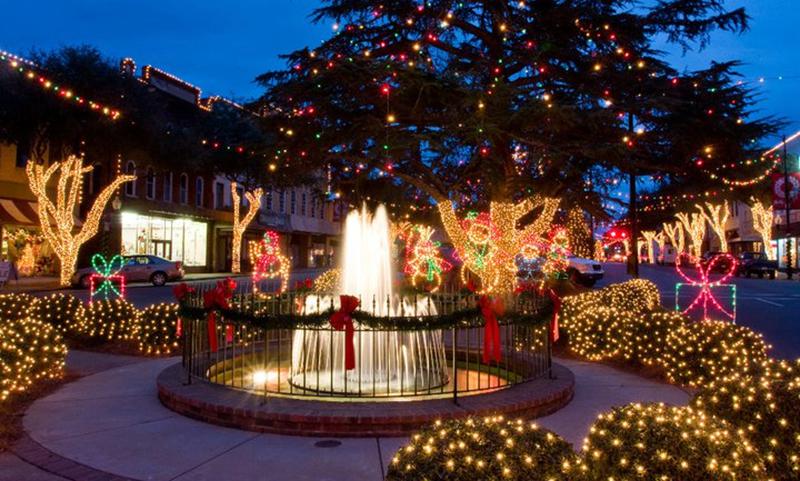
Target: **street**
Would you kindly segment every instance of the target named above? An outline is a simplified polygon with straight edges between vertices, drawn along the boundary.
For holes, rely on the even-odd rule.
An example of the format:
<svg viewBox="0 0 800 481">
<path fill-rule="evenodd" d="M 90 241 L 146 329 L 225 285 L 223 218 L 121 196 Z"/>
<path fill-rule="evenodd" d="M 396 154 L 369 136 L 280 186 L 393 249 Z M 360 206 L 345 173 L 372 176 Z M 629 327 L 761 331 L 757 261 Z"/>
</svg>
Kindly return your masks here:
<svg viewBox="0 0 800 481">
<path fill-rule="evenodd" d="M 800 304 L 800 281 L 737 278 L 732 277 L 726 283 L 736 285 L 736 323 L 750 328 L 762 334 L 767 342 L 772 345 L 771 357 L 791 359 L 800 358 L 800 316 L 797 309 Z M 685 281 L 678 274 L 673 266 L 661 266 L 646 264 L 640 266 L 640 277 L 651 280 L 658 286 L 661 293 L 662 305 L 671 309 L 675 309 L 675 293 L 676 283 Z M 606 274 L 603 280 L 597 283 L 597 288 L 629 279 L 623 263 L 606 263 L 604 267 Z M 679 299 L 682 310 L 690 305 L 700 289 L 685 285 L 681 290 Z M 719 287 L 713 290 L 715 296 L 727 310 L 731 305 L 730 288 Z M 725 320 L 725 315 L 715 315 L 717 311 L 709 304 L 709 317 Z M 693 312 L 702 316 L 702 307 L 697 306 Z M 699 275 L 693 270 L 686 270 L 687 275 L 693 276 Z M 711 281 L 718 280 L 720 276 L 712 276 Z"/>
</svg>

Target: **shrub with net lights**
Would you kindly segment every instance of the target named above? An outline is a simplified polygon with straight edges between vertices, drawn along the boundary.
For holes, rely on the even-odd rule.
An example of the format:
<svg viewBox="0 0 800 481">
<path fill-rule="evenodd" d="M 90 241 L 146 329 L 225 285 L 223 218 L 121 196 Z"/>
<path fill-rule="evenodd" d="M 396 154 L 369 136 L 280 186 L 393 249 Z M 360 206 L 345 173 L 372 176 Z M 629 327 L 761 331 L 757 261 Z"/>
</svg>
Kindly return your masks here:
<svg viewBox="0 0 800 481">
<path fill-rule="evenodd" d="M 31 307 L 31 314 L 35 317 L 47 322 L 52 325 L 64 335 L 71 333 L 82 333 L 86 328 L 86 322 L 85 309 L 83 303 L 77 298 L 71 295 L 60 293 L 53 294 L 39 298 Z"/>
<path fill-rule="evenodd" d="M 178 305 L 174 303 L 160 303 L 149 306 L 140 312 L 139 319 L 140 326 L 138 331 L 139 345 L 139 350 L 146 354 L 169 354 L 178 347 L 177 327 L 178 319 Z"/>
<path fill-rule="evenodd" d="M 112 300 L 95 300 L 86 307 L 87 328 L 85 333 L 88 337 L 110 341 L 130 341 L 138 339 L 139 325 L 139 312 L 130 302 L 120 299 Z"/>
</svg>

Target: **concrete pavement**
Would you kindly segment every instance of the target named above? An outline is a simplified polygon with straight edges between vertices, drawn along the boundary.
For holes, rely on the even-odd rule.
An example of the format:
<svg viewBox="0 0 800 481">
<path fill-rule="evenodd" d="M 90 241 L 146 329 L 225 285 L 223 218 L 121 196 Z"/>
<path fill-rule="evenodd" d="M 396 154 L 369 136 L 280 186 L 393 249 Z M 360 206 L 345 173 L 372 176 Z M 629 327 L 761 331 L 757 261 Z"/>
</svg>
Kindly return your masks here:
<svg viewBox="0 0 800 481">
<path fill-rule="evenodd" d="M 132 359 L 93 353 L 73 352 L 67 366 L 84 366 L 93 364 L 110 368 L 67 385 L 55 393 L 34 403 L 25 415 L 24 425 L 31 438 L 49 451 L 100 471 L 141 480 L 331 480 L 381 480 L 392 454 L 406 442 L 406 438 L 380 438 L 336 439 L 337 443 L 316 444 L 327 439 L 253 433 L 209 425 L 183 417 L 163 407 L 156 397 L 155 378 L 161 370 L 179 359 L 142 360 L 131 364 Z M 615 406 L 637 401 L 662 401 L 674 404 L 685 404 L 690 396 L 679 388 L 650 380 L 600 364 L 558 359 L 576 374 L 576 390 L 574 399 L 565 409 L 539 420 L 540 424 L 562 435 L 578 449 L 596 415 Z M 21 461 L 3 456 L 0 461 L 19 470 Z M 29 479 L 16 477 L 0 469 L 0 480 Z M 43 477 L 42 481 L 60 479 Z"/>
<path fill-rule="evenodd" d="M 736 296 L 737 324 L 744 325 L 764 335 L 767 342 L 773 346 L 770 355 L 777 358 L 794 359 L 800 357 L 800 281 L 738 278 L 733 277 L 725 282 L 736 286 Z M 684 281 L 677 273 L 673 266 L 662 266 L 645 264 L 640 267 L 640 277 L 653 281 L 659 287 L 663 306 L 669 309 L 675 309 L 675 283 Z M 625 271 L 625 265 L 621 263 L 605 263 L 606 276 L 596 285 L 600 287 L 617 282 L 622 282 L 630 278 Z M 685 286 L 681 291 L 680 304 L 682 308 L 689 305 L 699 291 Z M 718 288 L 713 291 L 724 307 L 730 306 L 731 300 L 728 289 Z M 688 276 L 696 275 L 694 270 L 686 270 Z M 713 275 L 711 280 L 719 279 L 719 275 Z"/>
</svg>

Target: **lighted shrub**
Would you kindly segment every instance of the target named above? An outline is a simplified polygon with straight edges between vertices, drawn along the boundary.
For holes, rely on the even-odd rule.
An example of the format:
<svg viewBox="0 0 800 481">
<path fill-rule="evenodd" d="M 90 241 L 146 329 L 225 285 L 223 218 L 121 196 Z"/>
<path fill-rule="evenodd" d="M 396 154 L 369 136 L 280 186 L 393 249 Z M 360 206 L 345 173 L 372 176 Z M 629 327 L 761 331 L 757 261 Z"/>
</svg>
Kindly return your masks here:
<svg viewBox="0 0 800 481">
<path fill-rule="evenodd" d="M 671 381 L 691 386 L 701 387 L 710 382 L 729 375 L 753 373 L 767 357 L 767 346 L 761 335 L 745 327 L 721 321 L 704 321 L 684 325 L 672 331 L 667 337 L 664 352 L 659 361 Z"/>
<path fill-rule="evenodd" d="M 651 281 L 643 279 L 633 279 L 625 282 L 610 285 L 600 290 L 604 304 L 629 313 L 643 313 L 655 310 L 660 307 L 660 294 L 656 285 Z"/>
<path fill-rule="evenodd" d="M 66 349 L 57 330 L 47 322 L 31 316 L 27 308 L 32 296 L 14 294 L 0 297 L 0 304 L 3 310 L 3 318 L 0 322 L 0 401 L 4 400 L 15 393 L 26 391 L 35 382 L 42 379 L 60 377 L 63 373 Z M 16 310 L 17 316 L 11 315 L 12 309 Z"/>
<path fill-rule="evenodd" d="M 633 364 L 650 366 L 657 365 L 659 360 L 665 351 L 668 337 L 671 332 L 686 324 L 689 320 L 682 314 L 675 311 L 665 311 L 659 310 L 636 315 L 628 316 L 629 322 L 622 326 L 619 334 L 621 338 L 620 345 L 621 355 L 624 360 Z"/>
<path fill-rule="evenodd" d="M 600 415 L 591 428 L 583 449 L 584 456 L 579 469 L 584 480 L 643 480 L 718 481 L 729 480 L 744 481 L 765 479 L 765 468 L 762 460 L 747 438 L 725 422 L 690 407 L 670 407 L 660 404 L 643 405 L 633 404 Z"/>
<path fill-rule="evenodd" d="M 459 481 L 488 480 L 553 481 L 570 479 L 568 474 L 576 463 L 576 456 L 568 443 L 558 436 L 533 424 L 520 420 L 508 421 L 499 416 L 484 419 L 470 418 L 465 420 L 438 422 L 433 426 L 413 436 L 411 441 L 397 452 L 390 464 L 386 477 L 387 481 L 413 481 L 426 480 Z"/>
<path fill-rule="evenodd" d="M 140 351 L 147 354 L 168 354 L 178 347 L 178 339 L 176 331 L 178 319 L 178 305 L 173 303 L 160 303 L 148 307 L 140 312 L 139 319 L 139 328 L 138 332 L 139 346 Z"/>
<path fill-rule="evenodd" d="M 774 480 L 785 481 L 800 479 L 800 359 L 794 363 L 770 360 L 764 363 L 762 374 L 755 376 L 732 375 L 715 381 L 698 393 L 693 400 L 693 405 L 727 421 L 736 428 L 744 431 L 764 459 L 768 473 Z"/>
<path fill-rule="evenodd" d="M 312 291 L 321 294 L 333 294 L 338 288 L 340 277 L 339 269 L 334 268 L 326 271 L 319 275 L 314 281 Z"/>
<path fill-rule="evenodd" d="M 119 299 L 113 300 L 97 300 L 90 303 L 86 308 L 86 329 L 83 333 L 90 338 L 112 341 L 132 341 L 138 339 L 139 323 L 139 311 L 129 302 Z"/>
<path fill-rule="evenodd" d="M 79 333 L 86 329 L 85 322 L 86 322 L 84 305 L 79 299 L 71 295 L 60 293 L 53 294 L 39 298 L 31 307 L 31 314 L 35 317 L 40 319 L 52 325 L 63 334 L 74 333 Z"/>
<path fill-rule="evenodd" d="M 36 301 L 34 297 L 28 294 L 22 293 L 16 293 L 14 294 L 8 294 L 0 295 L 0 322 L 7 320 L 13 320 L 25 315 L 29 312 L 30 308 Z"/>
<path fill-rule="evenodd" d="M 630 314 L 613 308 L 600 305 L 588 307 L 570 315 L 569 322 L 565 322 L 562 326 L 568 337 L 568 344 L 571 351 L 587 359 L 596 361 L 616 357 L 622 352 L 622 335 L 624 328 L 633 322 Z"/>
</svg>

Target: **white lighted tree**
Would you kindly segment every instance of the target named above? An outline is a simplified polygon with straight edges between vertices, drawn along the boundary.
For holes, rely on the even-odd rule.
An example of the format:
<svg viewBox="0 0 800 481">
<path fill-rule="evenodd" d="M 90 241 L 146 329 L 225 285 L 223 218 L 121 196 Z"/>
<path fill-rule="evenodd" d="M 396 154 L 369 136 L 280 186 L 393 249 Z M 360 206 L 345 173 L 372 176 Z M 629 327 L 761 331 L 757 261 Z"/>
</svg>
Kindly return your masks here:
<svg viewBox="0 0 800 481">
<path fill-rule="evenodd" d="M 654 254 L 655 256 L 654 243 L 658 235 L 656 231 L 652 230 L 653 231 L 642 231 L 641 233 L 644 238 L 646 246 L 648 258 L 648 263 L 655 263 Z"/>
<path fill-rule="evenodd" d="M 663 230 L 671 245 L 674 247 L 676 255 L 678 255 L 684 252 L 685 244 L 684 230 L 680 221 L 673 223 L 664 223 Z"/>
<path fill-rule="evenodd" d="M 713 204 L 707 201 L 704 206 L 697 203 L 696 207 L 714 232 L 720 240 L 720 252 L 728 252 L 728 246 L 725 234 L 725 227 L 730 214 L 728 201 L 724 201 L 724 204 Z"/>
<path fill-rule="evenodd" d="M 123 183 L 137 179 L 132 175 L 119 175 L 97 195 L 83 223 L 76 231 L 75 224 L 75 211 L 81 202 L 84 174 L 93 171 L 93 166 L 83 166 L 83 159 L 75 156 L 69 156 L 66 161 L 53 163 L 48 167 L 30 160 L 26 167 L 30 188 L 38 202 L 38 211 L 42 232 L 60 261 L 60 285 L 65 286 L 69 285 L 76 268 L 77 257 L 81 246 L 97 234 L 104 209 L 115 192 Z M 59 176 L 56 183 L 55 200 L 50 199 L 47 187 L 50 180 L 57 172 Z"/>
<path fill-rule="evenodd" d="M 696 213 L 678 213 L 676 216 L 683 226 L 684 230 L 688 235 L 691 240 L 692 250 L 692 254 L 698 257 L 702 255 L 702 244 L 705 237 L 706 228 L 705 225 L 706 221 L 703 215 Z"/>
<path fill-rule="evenodd" d="M 771 260 L 774 260 L 776 256 L 771 247 L 773 223 L 774 221 L 774 214 L 772 206 L 766 207 L 759 199 L 751 198 L 752 205 L 751 209 L 753 220 L 753 228 L 758 232 L 761 237 L 767 257 Z"/>
<path fill-rule="evenodd" d="M 231 192 L 233 208 L 233 228 L 232 251 L 232 273 L 239 273 L 241 270 L 241 247 L 243 234 L 247 227 L 252 221 L 260 208 L 263 191 L 261 188 L 257 188 L 253 191 L 243 193 L 249 204 L 247 213 L 242 218 L 240 214 L 240 206 L 241 200 L 240 195 L 237 189 L 238 186 L 236 182 L 231 182 Z"/>
</svg>

